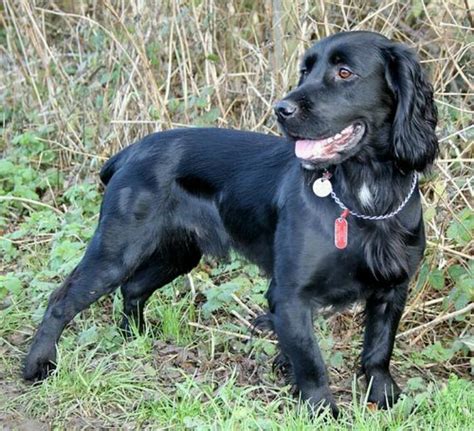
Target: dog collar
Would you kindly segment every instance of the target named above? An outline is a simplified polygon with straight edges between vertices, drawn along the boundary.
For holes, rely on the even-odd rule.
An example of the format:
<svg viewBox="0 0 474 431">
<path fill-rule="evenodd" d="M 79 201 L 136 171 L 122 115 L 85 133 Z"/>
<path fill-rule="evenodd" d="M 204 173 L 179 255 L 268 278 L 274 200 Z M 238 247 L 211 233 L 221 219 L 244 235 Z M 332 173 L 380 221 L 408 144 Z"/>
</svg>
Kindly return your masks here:
<svg viewBox="0 0 474 431">
<path fill-rule="evenodd" d="M 341 214 L 335 221 L 335 231 L 334 240 L 336 248 L 341 249 L 346 248 L 348 240 L 348 228 L 347 217 L 351 215 L 357 218 L 374 221 L 390 219 L 399 213 L 407 204 L 414 192 L 418 181 L 418 174 L 414 171 L 410 189 L 406 197 L 394 211 L 381 215 L 371 215 L 361 214 L 348 208 L 340 199 L 333 190 L 330 180 L 332 174 L 326 170 L 321 177 L 315 180 L 312 187 L 315 195 L 319 197 L 325 197 L 330 195 L 336 204 L 343 210 Z"/>
</svg>

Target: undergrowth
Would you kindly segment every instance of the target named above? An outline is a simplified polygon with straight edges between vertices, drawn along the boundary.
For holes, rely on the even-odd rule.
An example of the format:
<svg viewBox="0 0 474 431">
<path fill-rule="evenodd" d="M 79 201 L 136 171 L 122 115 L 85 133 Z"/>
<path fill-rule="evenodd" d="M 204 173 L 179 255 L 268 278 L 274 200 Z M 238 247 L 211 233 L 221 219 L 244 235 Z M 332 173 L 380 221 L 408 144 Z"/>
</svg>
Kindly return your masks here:
<svg viewBox="0 0 474 431">
<path fill-rule="evenodd" d="M 18 429 L 22 426 L 64 428 L 271 429 L 383 429 L 471 429 L 473 418 L 472 354 L 474 343 L 472 328 L 473 286 L 472 234 L 474 229 L 472 202 L 472 67 L 469 50 L 472 45 L 472 18 L 464 1 L 388 1 L 296 2 L 282 1 L 222 3 L 214 0 L 146 2 L 50 1 L 5 0 L 0 6 L 0 152 L 0 427 Z M 359 308 L 316 320 L 315 327 L 332 379 L 332 387 L 344 413 L 338 423 L 326 417 L 311 420 L 292 395 L 291 387 L 270 366 L 277 350 L 273 337 L 250 333 L 251 321 L 265 309 L 264 293 L 268 284 L 256 267 L 233 254 L 225 263 L 206 259 L 188 276 L 177 280 L 154 295 L 146 310 L 148 324 L 146 333 L 125 342 L 116 327 L 121 318 L 120 293 L 104 298 L 70 324 L 59 345 L 58 371 L 41 385 L 29 386 L 20 381 L 21 361 L 51 293 L 79 261 L 96 225 L 102 191 L 96 175 L 106 157 L 152 131 L 191 125 L 210 125 L 278 133 L 271 111 L 273 102 L 295 84 L 300 54 L 313 40 L 349 28 L 374 30 L 415 47 L 432 78 L 440 119 L 438 131 L 442 152 L 431 173 L 421 180 L 428 244 L 425 258 L 414 281 L 397 340 L 393 362 L 394 373 L 405 388 L 405 396 L 392 411 L 372 411 L 364 405 L 365 389 L 356 373 L 361 342 Z"/>
</svg>

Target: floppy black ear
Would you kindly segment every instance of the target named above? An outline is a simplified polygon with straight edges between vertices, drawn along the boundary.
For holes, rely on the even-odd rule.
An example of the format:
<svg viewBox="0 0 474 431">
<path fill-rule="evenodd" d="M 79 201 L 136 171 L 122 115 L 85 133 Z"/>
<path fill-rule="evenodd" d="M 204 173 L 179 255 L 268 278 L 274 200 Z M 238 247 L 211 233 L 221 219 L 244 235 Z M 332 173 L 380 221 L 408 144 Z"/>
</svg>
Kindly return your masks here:
<svg viewBox="0 0 474 431">
<path fill-rule="evenodd" d="M 438 152 L 438 142 L 435 132 L 437 121 L 437 109 L 433 100 L 433 89 L 423 71 L 415 53 L 402 45 L 392 45 L 386 49 L 386 75 L 387 83 L 394 93 L 397 105 L 392 128 L 392 137 L 393 153 L 398 166 L 403 170 L 413 170 L 422 171 L 432 164 Z"/>
</svg>

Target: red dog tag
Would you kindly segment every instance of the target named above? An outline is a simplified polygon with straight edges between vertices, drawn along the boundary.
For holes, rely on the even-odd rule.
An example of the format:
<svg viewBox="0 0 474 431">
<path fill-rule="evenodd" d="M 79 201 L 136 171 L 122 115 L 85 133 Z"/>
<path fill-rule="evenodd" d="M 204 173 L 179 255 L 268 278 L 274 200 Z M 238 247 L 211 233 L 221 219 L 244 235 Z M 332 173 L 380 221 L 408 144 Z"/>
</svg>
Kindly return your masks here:
<svg viewBox="0 0 474 431">
<path fill-rule="evenodd" d="M 347 245 L 348 241 L 348 223 L 346 219 L 348 214 L 348 210 L 344 210 L 340 217 L 335 220 L 335 235 L 334 240 L 336 248 L 341 249 L 345 249 Z"/>
</svg>

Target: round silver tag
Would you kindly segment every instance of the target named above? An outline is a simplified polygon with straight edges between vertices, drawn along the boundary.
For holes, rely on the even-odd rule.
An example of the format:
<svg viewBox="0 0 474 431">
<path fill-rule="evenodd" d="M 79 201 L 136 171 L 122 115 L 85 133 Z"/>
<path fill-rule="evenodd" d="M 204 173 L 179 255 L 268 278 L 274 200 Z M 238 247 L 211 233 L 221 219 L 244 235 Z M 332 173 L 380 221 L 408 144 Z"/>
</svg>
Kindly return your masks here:
<svg viewBox="0 0 474 431">
<path fill-rule="evenodd" d="M 313 184 L 312 188 L 315 195 L 319 197 L 325 197 L 329 195 L 332 191 L 332 185 L 330 181 L 328 179 L 324 178 L 318 178 Z"/>
</svg>

